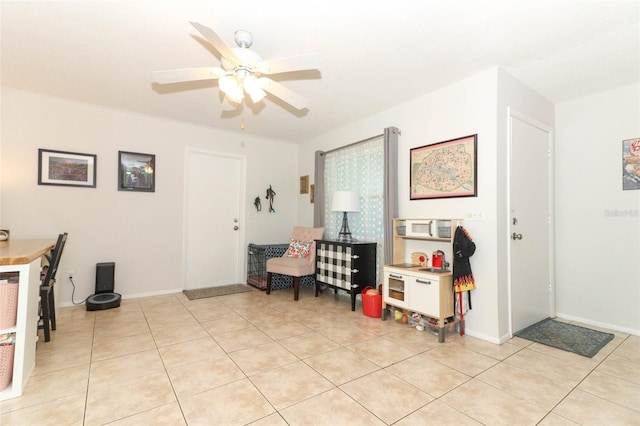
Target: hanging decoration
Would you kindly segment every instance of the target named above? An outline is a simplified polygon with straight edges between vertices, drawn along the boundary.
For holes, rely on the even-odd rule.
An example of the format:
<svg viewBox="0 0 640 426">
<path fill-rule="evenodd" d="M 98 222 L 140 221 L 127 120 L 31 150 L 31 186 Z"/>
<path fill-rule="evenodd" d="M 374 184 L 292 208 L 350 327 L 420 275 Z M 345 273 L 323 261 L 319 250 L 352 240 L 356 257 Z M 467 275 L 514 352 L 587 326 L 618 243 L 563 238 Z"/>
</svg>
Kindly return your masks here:
<svg viewBox="0 0 640 426">
<path fill-rule="evenodd" d="M 454 288 L 455 292 L 461 292 L 473 290 L 476 286 L 472 272 L 469 259 L 475 252 L 476 246 L 467 230 L 463 226 L 459 225 L 455 232 L 453 246 L 454 251 L 453 270 Z"/>
<path fill-rule="evenodd" d="M 457 314 L 459 318 L 459 327 L 460 335 L 464 335 L 464 317 L 466 312 L 471 309 L 471 290 L 475 289 L 476 285 L 471 268 L 469 258 L 476 252 L 476 246 L 467 230 L 463 226 L 459 225 L 455 232 L 453 244 L 454 257 L 453 262 L 453 284 L 456 295 Z M 466 303 L 462 296 L 465 291 L 467 295 Z"/>
<path fill-rule="evenodd" d="M 273 207 L 274 198 L 276 194 L 276 193 L 272 188 L 271 184 L 266 192 L 266 199 L 269 200 L 269 213 L 274 212 L 275 214 L 275 210 Z"/>
<path fill-rule="evenodd" d="M 253 204 L 258 212 L 261 211 L 262 207 L 261 205 L 261 201 L 259 196 L 256 196 Z"/>
</svg>

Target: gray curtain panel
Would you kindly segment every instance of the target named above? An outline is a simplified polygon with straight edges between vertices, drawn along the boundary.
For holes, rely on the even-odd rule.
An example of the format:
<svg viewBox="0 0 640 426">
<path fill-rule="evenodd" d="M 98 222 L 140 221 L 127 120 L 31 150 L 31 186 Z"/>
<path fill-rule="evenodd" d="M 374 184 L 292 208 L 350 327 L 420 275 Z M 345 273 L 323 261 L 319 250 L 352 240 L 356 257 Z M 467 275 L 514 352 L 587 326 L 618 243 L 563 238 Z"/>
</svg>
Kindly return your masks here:
<svg viewBox="0 0 640 426">
<path fill-rule="evenodd" d="M 400 134 L 400 130 L 395 127 L 387 127 L 384 131 L 384 201 L 384 256 L 385 262 L 393 258 L 393 238 L 392 219 L 398 218 L 398 138 Z"/>
<path fill-rule="evenodd" d="M 313 221 L 314 227 L 325 227 L 325 212 L 324 208 L 325 200 L 325 185 L 324 181 L 325 165 L 325 153 L 322 151 L 316 151 L 315 153 L 314 192 L 314 219 Z"/>
</svg>

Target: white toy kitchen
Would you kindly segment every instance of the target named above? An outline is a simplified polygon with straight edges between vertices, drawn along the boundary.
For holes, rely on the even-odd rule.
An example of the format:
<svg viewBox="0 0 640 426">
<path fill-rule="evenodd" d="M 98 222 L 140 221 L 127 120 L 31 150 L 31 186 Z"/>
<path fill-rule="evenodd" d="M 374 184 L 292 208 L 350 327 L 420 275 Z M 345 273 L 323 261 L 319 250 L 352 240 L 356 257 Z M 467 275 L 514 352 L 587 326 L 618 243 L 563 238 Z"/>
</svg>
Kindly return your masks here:
<svg viewBox="0 0 640 426">
<path fill-rule="evenodd" d="M 452 281 L 453 237 L 456 228 L 461 221 L 460 219 L 399 219 L 393 219 L 393 261 L 384 268 L 382 319 L 385 320 L 390 309 L 401 310 L 408 315 L 414 313 L 433 319 L 437 322 L 436 328 L 440 344 L 444 342 L 445 326 L 451 327 L 454 316 L 454 297 Z"/>
</svg>

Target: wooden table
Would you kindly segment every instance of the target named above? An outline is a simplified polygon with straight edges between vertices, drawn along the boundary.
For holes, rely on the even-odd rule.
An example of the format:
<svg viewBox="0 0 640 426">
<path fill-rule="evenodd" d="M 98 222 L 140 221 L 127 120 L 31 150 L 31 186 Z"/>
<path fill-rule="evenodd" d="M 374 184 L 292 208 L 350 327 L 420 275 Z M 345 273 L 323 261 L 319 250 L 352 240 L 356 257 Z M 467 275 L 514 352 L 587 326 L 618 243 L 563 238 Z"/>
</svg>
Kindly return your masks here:
<svg viewBox="0 0 640 426">
<path fill-rule="evenodd" d="M 0 266 L 7 265 L 15 265 L 31 263 L 34 259 L 38 259 L 43 255 L 49 252 L 54 248 L 55 240 L 41 239 L 16 239 L 0 242 Z"/>
<path fill-rule="evenodd" d="M 0 275 L 17 280 L 18 288 L 17 317 L 15 327 L 0 330 L 0 334 L 15 333 L 13 372 L 13 381 L 6 389 L 0 391 L 0 401 L 22 395 L 24 387 L 35 366 L 35 357 L 37 337 L 38 313 L 41 257 L 51 251 L 55 245 L 56 240 L 32 239 L 13 239 L 0 242 Z"/>
</svg>

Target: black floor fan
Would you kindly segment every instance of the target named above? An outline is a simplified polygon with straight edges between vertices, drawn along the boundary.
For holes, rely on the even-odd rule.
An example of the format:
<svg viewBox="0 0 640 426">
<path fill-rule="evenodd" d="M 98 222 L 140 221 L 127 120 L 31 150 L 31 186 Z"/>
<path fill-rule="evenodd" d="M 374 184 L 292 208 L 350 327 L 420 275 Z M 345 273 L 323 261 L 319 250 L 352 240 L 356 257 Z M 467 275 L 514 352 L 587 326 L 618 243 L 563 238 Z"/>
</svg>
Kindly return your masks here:
<svg viewBox="0 0 640 426">
<path fill-rule="evenodd" d="M 87 311 L 101 310 L 119 307 L 121 300 L 121 295 L 114 292 L 115 262 L 107 262 L 105 263 L 96 263 L 96 280 L 95 293 L 87 298 L 86 303 Z"/>
</svg>

